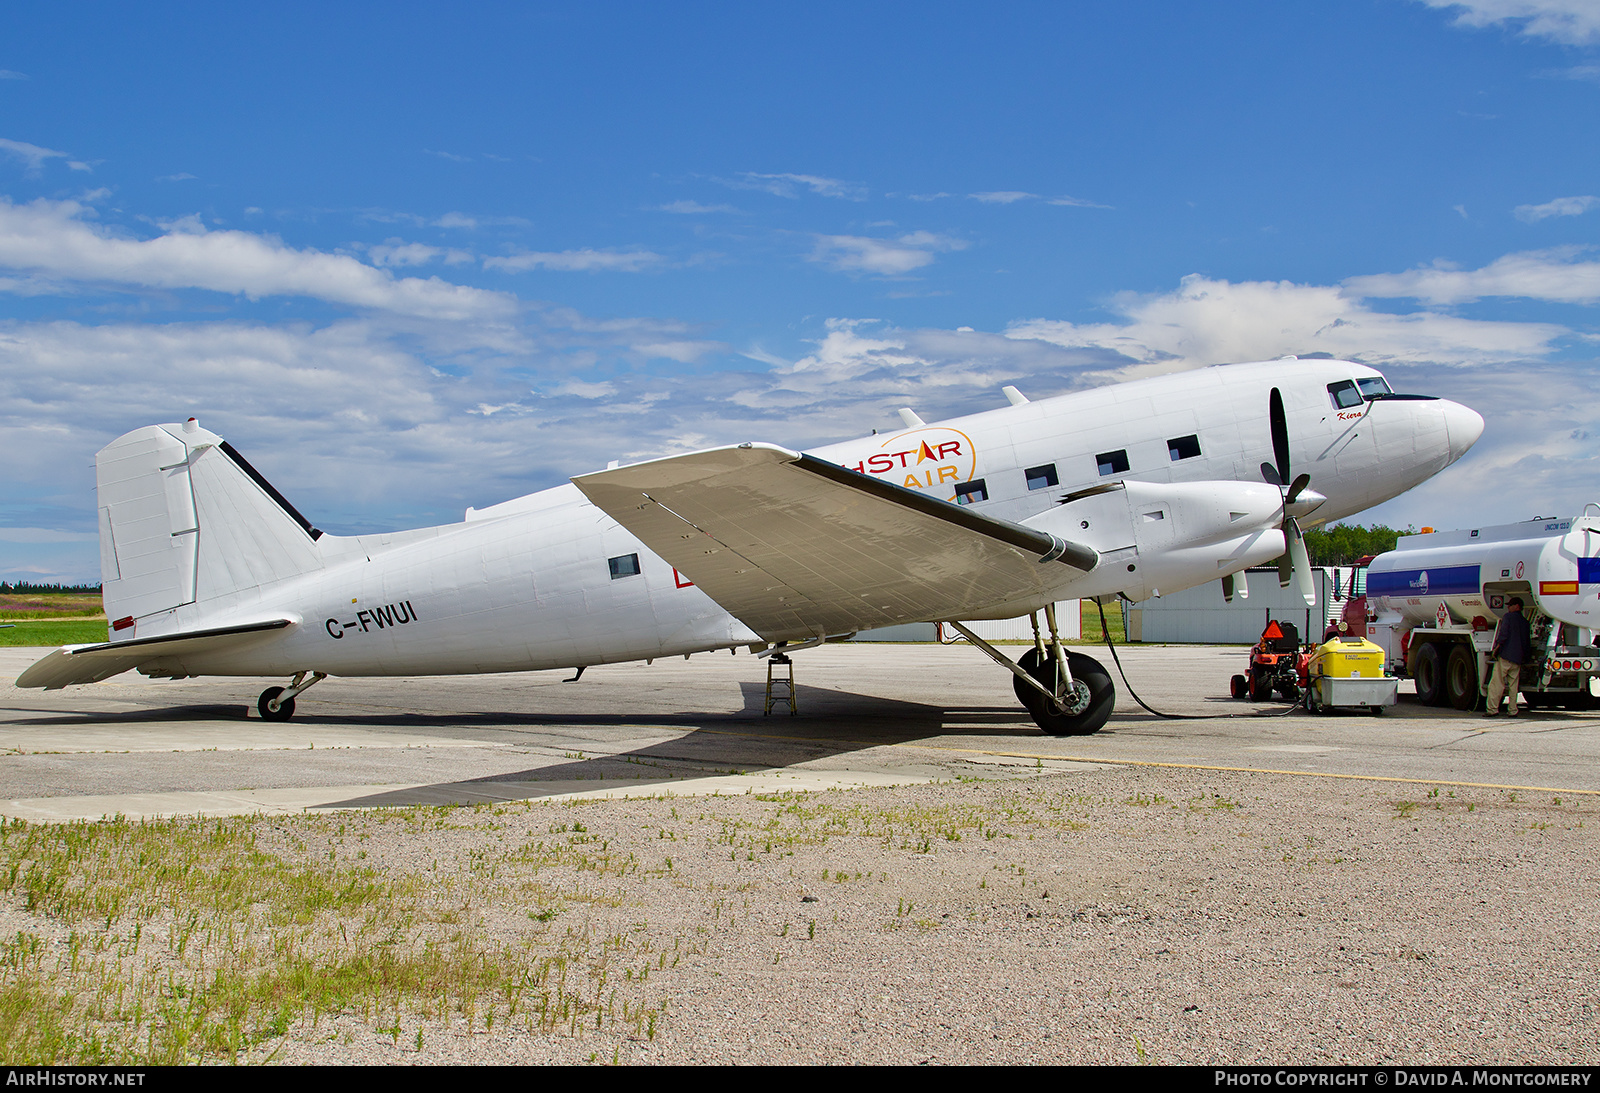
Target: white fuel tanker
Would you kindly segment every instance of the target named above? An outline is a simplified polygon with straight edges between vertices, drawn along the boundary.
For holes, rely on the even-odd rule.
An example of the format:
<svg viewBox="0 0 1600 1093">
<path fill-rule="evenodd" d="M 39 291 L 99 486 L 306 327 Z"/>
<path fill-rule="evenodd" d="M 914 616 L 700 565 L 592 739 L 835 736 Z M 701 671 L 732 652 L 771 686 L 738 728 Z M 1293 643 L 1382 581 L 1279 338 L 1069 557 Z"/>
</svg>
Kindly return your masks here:
<svg viewBox="0 0 1600 1093">
<path fill-rule="evenodd" d="M 1590 503 L 1578 519 L 1541 519 L 1509 525 L 1401 537 L 1395 550 L 1378 556 L 1368 566 L 1366 577 L 1368 638 L 1384 649 L 1389 670 L 1415 678 L 1419 699 L 1430 705 L 1470 709 L 1479 704 L 1491 668 L 1489 652 L 1497 624 L 1511 596 L 1521 596 L 1531 632 L 1535 661 L 1524 668 L 1520 689 L 1530 704 L 1587 708 L 1591 702 L 1591 681 L 1600 671 L 1600 649 L 1594 644 L 1600 613 L 1600 504 Z"/>
</svg>

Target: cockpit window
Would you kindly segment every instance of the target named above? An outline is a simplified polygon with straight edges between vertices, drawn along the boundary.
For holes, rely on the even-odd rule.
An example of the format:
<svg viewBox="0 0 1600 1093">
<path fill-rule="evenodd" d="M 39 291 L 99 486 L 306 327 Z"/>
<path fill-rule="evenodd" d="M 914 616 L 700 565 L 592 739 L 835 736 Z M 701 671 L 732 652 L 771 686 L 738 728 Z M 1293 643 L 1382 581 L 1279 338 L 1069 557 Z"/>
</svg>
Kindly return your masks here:
<svg viewBox="0 0 1600 1093">
<path fill-rule="evenodd" d="M 1345 380 L 1336 382 L 1328 385 L 1328 390 L 1334 405 L 1337 409 L 1349 409 L 1361 406 L 1363 400 L 1362 395 L 1354 381 Z"/>
<path fill-rule="evenodd" d="M 1393 393 L 1384 378 L 1380 376 L 1359 378 L 1358 382 L 1360 393 L 1364 398 L 1369 400 L 1380 395 L 1387 395 Z"/>
</svg>

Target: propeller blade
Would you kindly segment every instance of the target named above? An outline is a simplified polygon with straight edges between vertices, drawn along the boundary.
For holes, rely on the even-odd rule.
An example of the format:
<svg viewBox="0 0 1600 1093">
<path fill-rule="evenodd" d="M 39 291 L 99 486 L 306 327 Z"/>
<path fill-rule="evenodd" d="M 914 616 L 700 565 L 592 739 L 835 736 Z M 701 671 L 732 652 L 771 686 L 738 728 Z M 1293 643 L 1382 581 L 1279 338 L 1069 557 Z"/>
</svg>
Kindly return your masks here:
<svg viewBox="0 0 1600 1093">
<path fill-rule="evenodd" d="M 1264 462 L 1260 465 L 1260 469 L 1263 480 L 1269 484 L 1282 487 L 1283 483 L 1279 477 L 1276 470 L 1271 463 Z"/>
<path fill-rule="evenodd" d="M 1308 606 L 1315 606 L 1316 594 L 1308 555 L 1303 536 L 1296 521 L 1291 518 L 1286 524 L 1286 534 L 1288 538 L 1288 555 L 1292 560 L 1293 577 L 1296 590 Z"/>
<path fill-rule="evenodd" d="M 1287 549 L 1277 560 L 1279 582 L 1280 588 L 1287 588 L 1292 582 L 1293 577 L 1291 551 Z"/>
<path fill-rule="evenodd" d="M 1309 485 L 1310 477 L 1309 473 L 1302 473 L 1294 479 L 1285 498 L 1285 504 L 1290 505 L 1296 502 L 1301 492 Z"/>
<path fill-rule="evenodd" d="M 1283 484 L 1291 481 L 1290 456 L 1286 417 L 1281 393 L 1278 388 L 1273 388 L 1270 393 L 1269 402 L 1269 417 L 1273 447 L 1279 484 Z"/>
<path fill-rule="evenodd" d="M 1221 578 L 1221 582 L 1225 603 L 1231 604 L 1234 597 L 1234 580 L 1232 574 L 1226 574 Z"/>
</svg>

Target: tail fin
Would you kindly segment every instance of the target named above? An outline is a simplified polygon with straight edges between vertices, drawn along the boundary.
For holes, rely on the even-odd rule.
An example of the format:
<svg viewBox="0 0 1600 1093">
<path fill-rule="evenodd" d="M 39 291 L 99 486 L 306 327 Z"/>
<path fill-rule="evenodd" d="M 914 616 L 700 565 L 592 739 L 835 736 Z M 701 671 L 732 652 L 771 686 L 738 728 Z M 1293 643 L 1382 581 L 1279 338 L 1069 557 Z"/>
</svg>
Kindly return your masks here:
<svg viewBox="0 0 1600 1093">
<path fill-rule="evenodd" d="M 323 562 L 315 541 L 322 535 L 225 442 L 192 419 L 181 425 L 148 426 L 120 437 L 97 454 L 96 463 L 104 603 L 115 637 L 133 621 L 191 604 L 234 598 L 252 589 L 322 568 Z"/>
</svg>

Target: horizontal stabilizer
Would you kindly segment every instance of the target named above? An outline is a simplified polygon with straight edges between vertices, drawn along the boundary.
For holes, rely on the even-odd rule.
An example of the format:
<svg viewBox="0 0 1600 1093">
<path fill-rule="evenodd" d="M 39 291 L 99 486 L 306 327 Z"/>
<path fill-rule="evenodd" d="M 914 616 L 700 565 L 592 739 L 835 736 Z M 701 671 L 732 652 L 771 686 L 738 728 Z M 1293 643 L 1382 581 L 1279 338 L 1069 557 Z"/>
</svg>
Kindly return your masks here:
<svg viewBox="0 0 1600 1093">
<path fill-rule="evenodd" d="M 293 625 L 297 621 L 286 616 L 239 625 L 118 642 L 61 647 L 33 664 L 18 677 L 15 685 L 24 688 L 59 689 L 69 685 L 98 682 L 144 664 L 187 653 L 212 651 L 248 640 L 256 636 Z"/>
<path fill-rule="evenodd" d="M 1092 549 L 773 445 L 753 444 L 703 451 L 580 476 L 572 480 L 595 503 L 731 613 L 768 640 L 840 634 L 916 621 L 969 617 L 1013 601 L 1033 600 L 1076 575 L 1056 562 L 1081 570 L 1093 569 L 1099 557 Z"/>
</svg>

